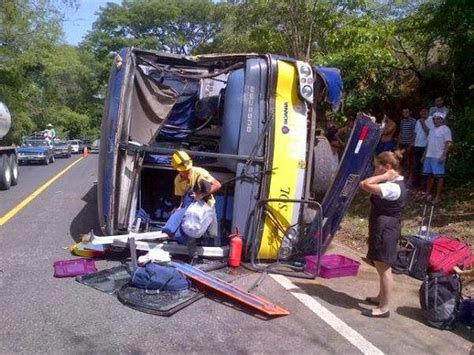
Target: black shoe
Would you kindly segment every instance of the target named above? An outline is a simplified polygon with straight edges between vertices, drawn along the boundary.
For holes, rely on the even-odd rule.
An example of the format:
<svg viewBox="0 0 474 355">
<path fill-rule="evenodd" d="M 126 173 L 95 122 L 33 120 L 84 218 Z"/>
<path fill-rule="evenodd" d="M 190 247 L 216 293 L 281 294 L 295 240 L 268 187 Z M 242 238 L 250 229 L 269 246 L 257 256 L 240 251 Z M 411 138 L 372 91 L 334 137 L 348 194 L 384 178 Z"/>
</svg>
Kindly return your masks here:
<svg viewBox="0 0 474 355">
<path fill-rule="evenodd" d="M 362 310 L 361 314 L 368 317 L 377 318 L 388 318 L 390 315 L 390 311 L 387 311 L 381 314 L 373 314 L 373 310 L 371 309 L 365 309 L 363 310 Z"/>
<path fill-rule="evenodd" d="M 366 297 L 365 299 L 365 303 L 366 302 L 373 305 L 377 305 L 381 302 L 375 300 L 375 298 L 373 297 Z"/>
</svg>

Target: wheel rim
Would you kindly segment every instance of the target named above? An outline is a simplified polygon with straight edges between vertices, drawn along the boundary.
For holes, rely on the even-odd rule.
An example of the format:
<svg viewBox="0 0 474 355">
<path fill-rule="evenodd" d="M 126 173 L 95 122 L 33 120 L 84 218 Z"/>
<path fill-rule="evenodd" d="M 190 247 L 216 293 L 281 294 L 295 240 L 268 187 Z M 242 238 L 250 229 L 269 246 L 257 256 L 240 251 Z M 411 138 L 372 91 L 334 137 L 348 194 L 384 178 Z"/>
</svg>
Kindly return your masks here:
<svg viewBox="0 0 474 355">
<path fill-rule="evenodd" d="M 7 188 L 10 186 L 11 182 L 11 169 L 8 159 L 3 158 L 1 159 L 5 159 L 5 168 L 3 172 L 3 179 L 2 179 L 4 183 Z"/>
</svg>

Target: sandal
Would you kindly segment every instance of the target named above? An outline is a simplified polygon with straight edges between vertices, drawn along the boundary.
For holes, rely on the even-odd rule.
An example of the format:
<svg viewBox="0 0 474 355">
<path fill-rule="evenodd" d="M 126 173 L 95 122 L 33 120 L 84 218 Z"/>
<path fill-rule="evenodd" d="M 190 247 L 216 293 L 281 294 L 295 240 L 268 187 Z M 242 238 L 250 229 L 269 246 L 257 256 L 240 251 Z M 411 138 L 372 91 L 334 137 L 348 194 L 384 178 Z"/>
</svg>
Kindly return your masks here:
<svg viewBox="0 0 474 355">
<path fill-rule="evenodd" d="M 379 303 L 381 302 L 377 301 L 375 297 L 366 297 L 365 300 L 367 303 L 374 305 L 379 305 Z"/>
<path fill-rule="evenodd" d="M 368 317 L 377 318 L 388 318 L 390 315 L 390 311 L 387 311 L 383 313 L 379 314 L 374 314 L 372 309 L 365 309 L 360 313 L 363 315 Z"/>
</svg>

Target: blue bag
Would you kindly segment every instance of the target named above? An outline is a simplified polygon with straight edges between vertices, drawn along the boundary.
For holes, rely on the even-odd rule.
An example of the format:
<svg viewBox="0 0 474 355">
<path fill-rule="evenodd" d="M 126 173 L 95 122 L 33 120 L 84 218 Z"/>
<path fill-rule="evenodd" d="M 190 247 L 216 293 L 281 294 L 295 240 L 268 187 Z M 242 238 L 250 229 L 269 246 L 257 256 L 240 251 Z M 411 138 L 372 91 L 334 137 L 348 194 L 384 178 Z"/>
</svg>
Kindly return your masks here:
<svg viewBox="0 0 474 355">
<path fill-rule="evenodd" d="M 132 285 L 138 288 L 149 290 L 158 290 L 179 291 L 187 289 L 191 286 L 191 282 L 181 273 L 174 267 L 169 265 L 162 265 L 151 262 L 142 267 L 138 267 L 134 273 L 131 281 Z"/>
</svg>

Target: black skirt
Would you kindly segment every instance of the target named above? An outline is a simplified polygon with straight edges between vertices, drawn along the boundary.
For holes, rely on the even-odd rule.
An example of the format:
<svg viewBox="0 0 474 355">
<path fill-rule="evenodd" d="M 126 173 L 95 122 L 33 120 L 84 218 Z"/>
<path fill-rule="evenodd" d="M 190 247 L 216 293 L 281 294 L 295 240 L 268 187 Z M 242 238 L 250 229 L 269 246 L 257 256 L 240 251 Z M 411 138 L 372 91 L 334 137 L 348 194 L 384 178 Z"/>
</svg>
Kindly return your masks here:
<svg viewBox="0 0 474 355">
<path fill-rule="evenodd" d="M 371 214 L 369 218 L 369 234 L 367 260 L 376 261 L 380 261 L 390 265 L 396 261 L 397 255 L 398 241 L 401 234 L 401 224 L 399 218 L 390 216 Z"/>
</svg>

